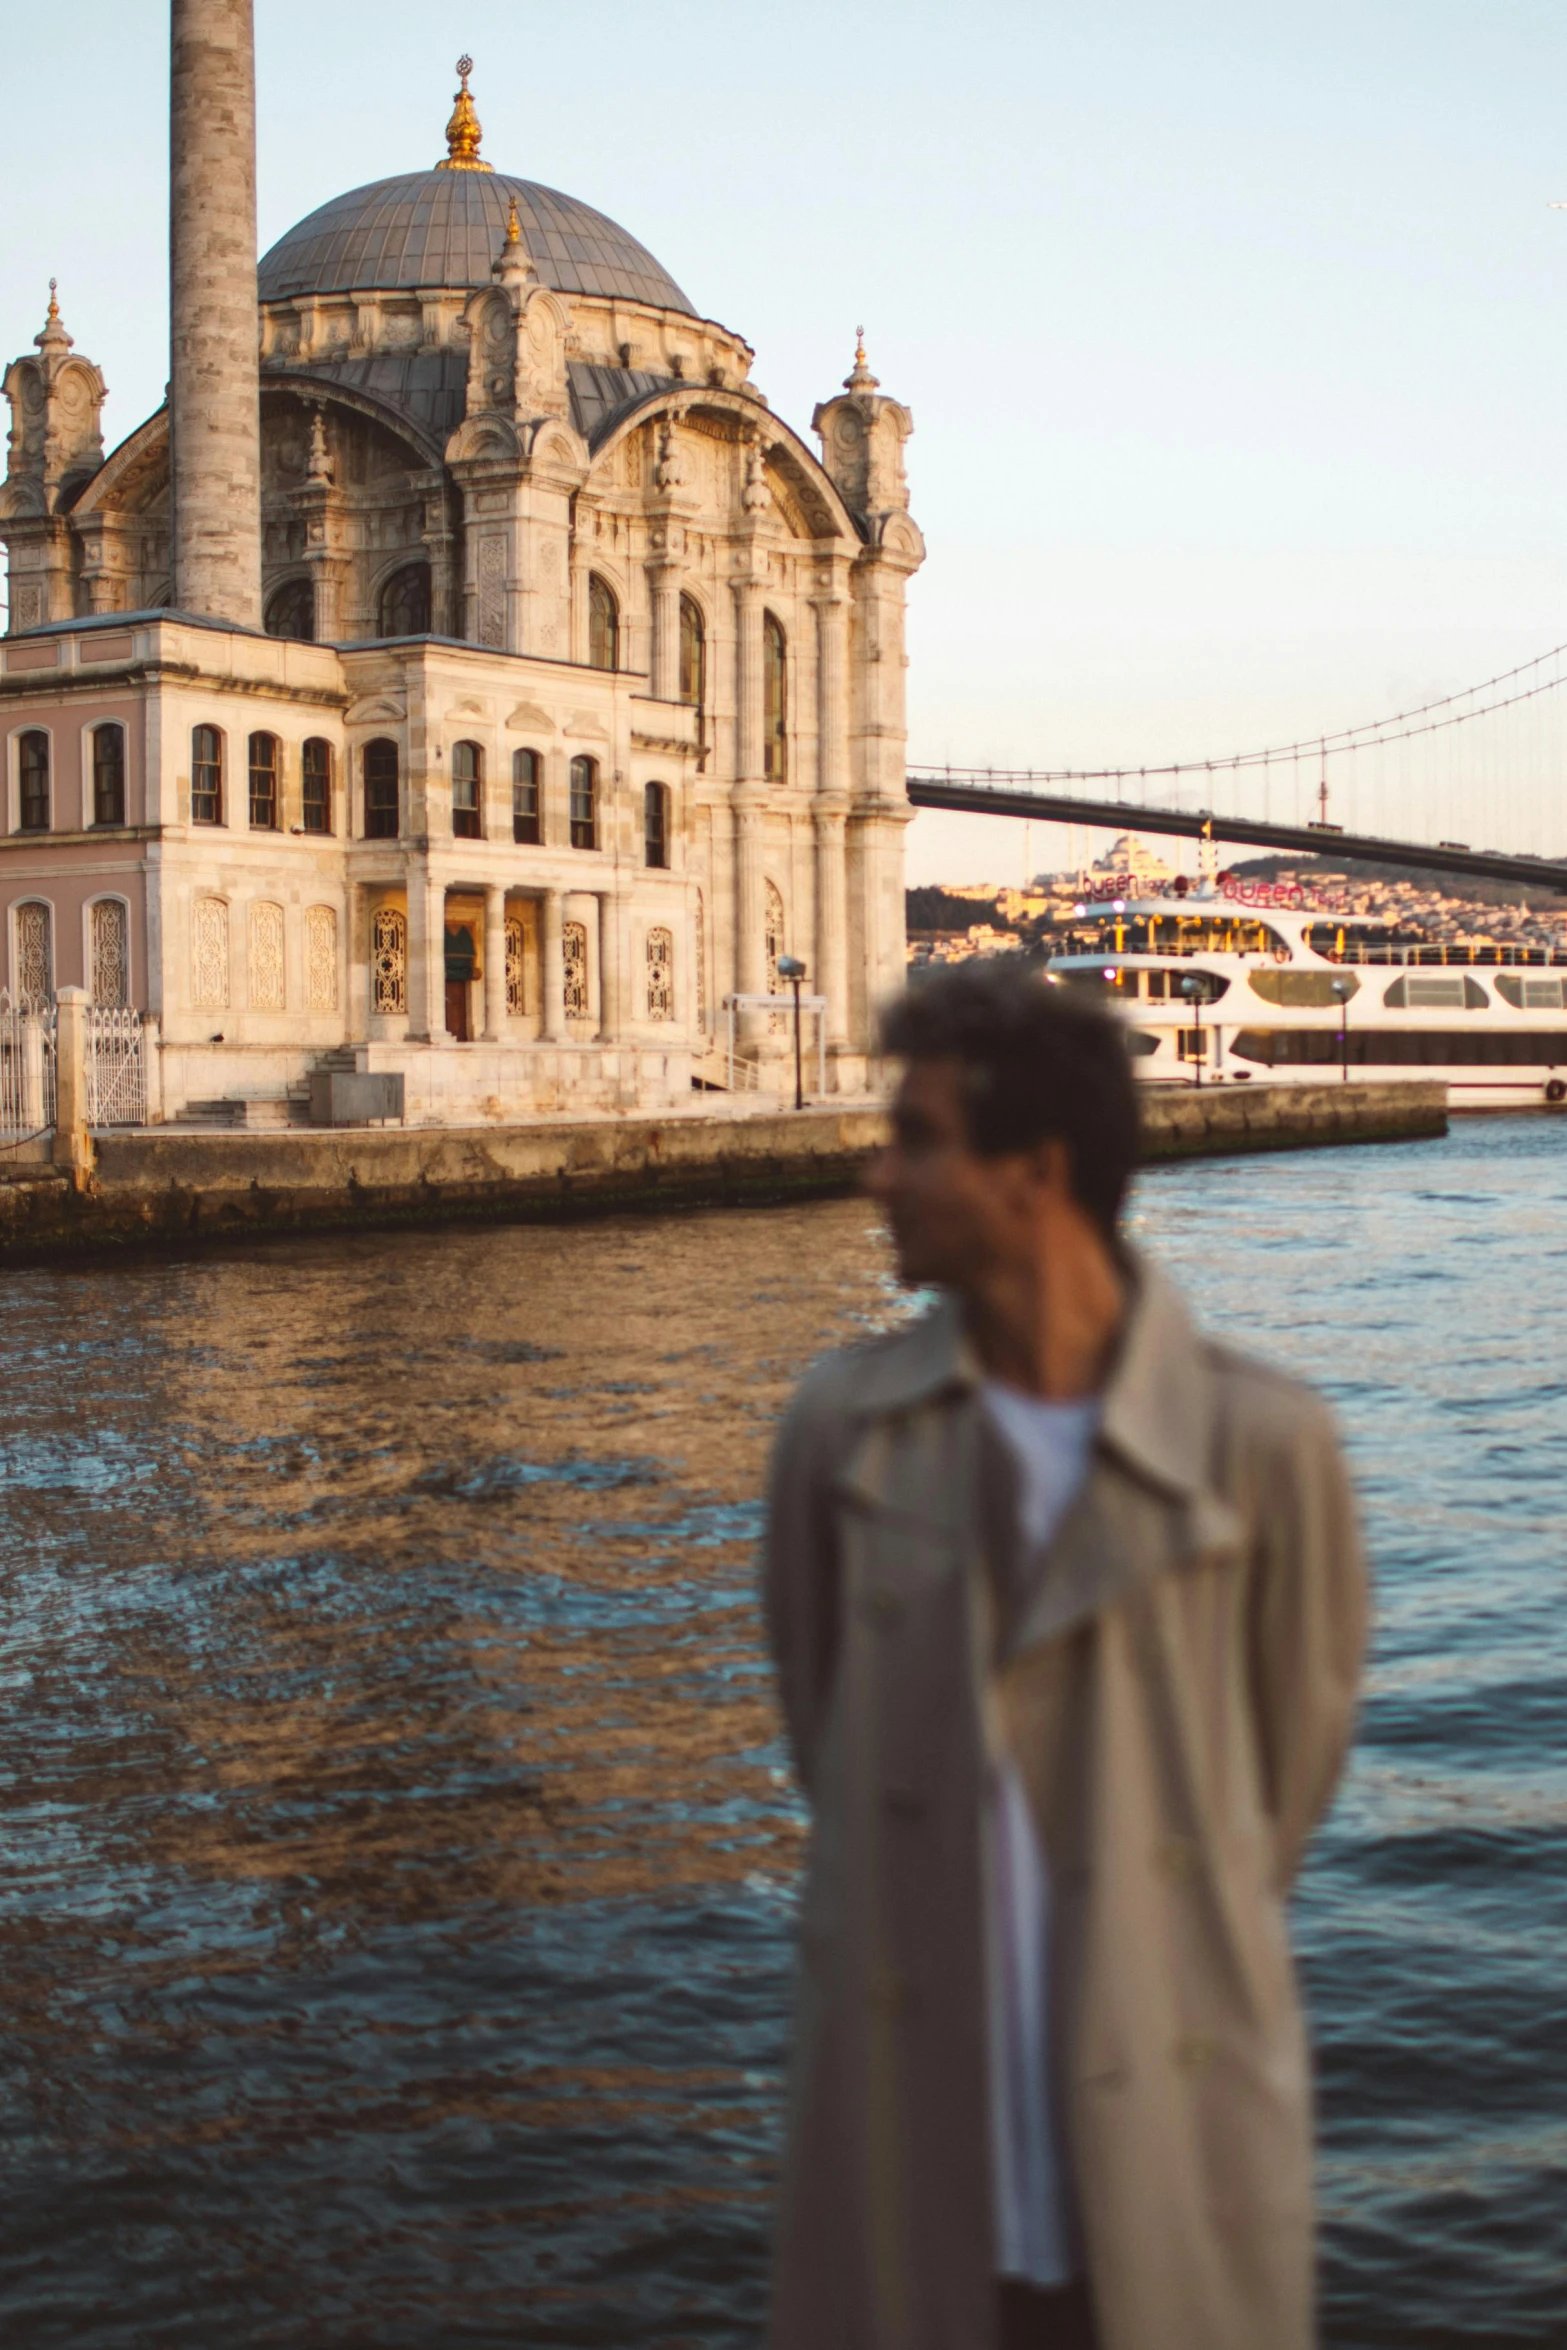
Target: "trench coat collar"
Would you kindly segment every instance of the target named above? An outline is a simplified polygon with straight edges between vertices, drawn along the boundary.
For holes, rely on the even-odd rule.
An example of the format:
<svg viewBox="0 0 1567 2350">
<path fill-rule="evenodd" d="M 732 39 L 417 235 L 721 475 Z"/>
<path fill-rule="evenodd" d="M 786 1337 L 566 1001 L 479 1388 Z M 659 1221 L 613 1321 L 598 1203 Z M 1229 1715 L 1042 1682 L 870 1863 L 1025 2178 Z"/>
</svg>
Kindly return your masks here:
<svg viewBox="0 0 1567 2350">
<path fill-rule="evenodd" d="M 1213 1410 L 1211 1374 L 1204 1347 L 1173 1284 L 1142 1253 L 1123 1247 L 1122 1260 L 1127 1277 L 1127 1318 L 1103 1396 L 1097 1448 L 1115 1455 L 1138 1476 L 1170 1495 L 1190 1497 L 1206 1486 Z M 893 1416 L 927 1402 L 977 1395 L 984 1376 L 963 1326 L 961 1304 L 954 1293 L 942 1291 L 933 1307 L 893 1343 L 867 1358 L 852 1409 L 861 1421 Z"/>
</svg>

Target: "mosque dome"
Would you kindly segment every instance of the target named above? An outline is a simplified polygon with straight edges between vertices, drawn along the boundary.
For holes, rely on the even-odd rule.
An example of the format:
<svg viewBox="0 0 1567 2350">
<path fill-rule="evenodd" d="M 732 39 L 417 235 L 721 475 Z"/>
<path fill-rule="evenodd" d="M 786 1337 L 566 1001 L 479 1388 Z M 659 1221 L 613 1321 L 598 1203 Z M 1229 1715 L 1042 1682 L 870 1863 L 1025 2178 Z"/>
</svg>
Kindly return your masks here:
<svg viewBox="0 0 1567 2350">
<path fill-rule="evenodd" d="M 692 302 L 649 252 L 623 228 L 583 202 L 541 185 L 481 168 L 453 169 L 443 165 L 369 184 L 330 200 L 286 232 L 259 262 L 258 289 L 262 302 L 373 289 L 478 288 L 489 283 L 492 264 L 506 238 L 510 203 L 515 200 L 523 235 L 542 283 L 566 295 L 620 297 L 695 316 Z"/>
</svg>

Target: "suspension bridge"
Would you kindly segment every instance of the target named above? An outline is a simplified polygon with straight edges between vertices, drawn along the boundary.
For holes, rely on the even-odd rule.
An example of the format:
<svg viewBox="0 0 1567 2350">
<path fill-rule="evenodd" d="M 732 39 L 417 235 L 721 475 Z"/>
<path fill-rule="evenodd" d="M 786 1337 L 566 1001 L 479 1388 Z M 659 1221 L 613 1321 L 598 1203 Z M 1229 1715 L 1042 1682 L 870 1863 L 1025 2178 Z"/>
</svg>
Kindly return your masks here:
<svg viewBox="0 0 1567 2350">
<path fill-rule="evenodd" d="M 1001 815 L 1051 823 L 1198 838 L 1344 862 L 1403 865 L 1436 873 L 1497 879 L 1567 894 L 1567 746 L 1562 689 L 1567 688 L 1566 643 L 1479 684 L 1334 733 L 1208 759 L 1140 766 L 1079 769 L 909 768 L 906 788 L 915 807 Z"/>
</svg>

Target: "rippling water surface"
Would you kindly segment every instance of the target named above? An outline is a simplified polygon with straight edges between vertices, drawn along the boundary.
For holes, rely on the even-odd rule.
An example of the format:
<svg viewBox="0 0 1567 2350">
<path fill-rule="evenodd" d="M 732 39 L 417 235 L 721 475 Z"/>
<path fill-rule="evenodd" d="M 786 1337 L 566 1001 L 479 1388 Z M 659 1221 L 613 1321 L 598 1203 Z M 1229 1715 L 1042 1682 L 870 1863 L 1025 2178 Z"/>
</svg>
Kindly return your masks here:
<svg viewBox="0 0 1567 2350">
<path fill-rule="evenodd" d="M 787 2017 L 790 1912 L 803 1823 L 783 1770 L 752 1594 L 759 1481 L 772 1417 L 807 1361 L 900 1310 L 868 1211 L 846 1203 L 678 1220 L 282 1244 L 242 1256 L 11 1276 L 0 1296 L 0 2332 L 7 2344 L 134 2345 L 747 2345 L 758 2340 Z M 1525 1119 L 1463 1123 L 1447 1142 L 1161 1170 L 1144 1181 L 1137 1220 L 1211 1321 L 1324 1384 L 1344 1415 L 1369 1516 L 1379 1586 L 1376 1667 L 1356 1761 L 1304 1885 L 1298 1919 L 1321 2063 L 1327 2337 L 1343 2350 L 1567 2342 L 1567 1390 L 1560 1301 L 1567 1250 L 1567 1126 Z"/>
</svg>

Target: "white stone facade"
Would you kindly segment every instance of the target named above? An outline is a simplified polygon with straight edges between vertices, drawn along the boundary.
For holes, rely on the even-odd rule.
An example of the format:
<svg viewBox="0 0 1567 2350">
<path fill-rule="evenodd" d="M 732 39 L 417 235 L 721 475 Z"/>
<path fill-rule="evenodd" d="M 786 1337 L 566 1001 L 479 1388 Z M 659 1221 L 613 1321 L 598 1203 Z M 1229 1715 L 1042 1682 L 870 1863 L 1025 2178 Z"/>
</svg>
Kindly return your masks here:
<svg viewBox="0 0 1567 2350">
<path fill-rule="evenodd" d="M 724 997 L 767 991 L 777 952 L 800 954 L 827 1003 L 831 1081 L 843 1091 L 866 1084 L 877 1007 L 903 973 L 905 585 L 924 555 L 904 486 L 908 411 L 881 395 L 863 362 L 817 414 L 818 457 L 749 384 L 751 353 L 738 336 L 683 309 L 544 283 L 513 208 L 484 283 L 267 297 L 260 312 L 261 601 L 271 635 L 174 607 L 182 557 L 171 545 L 167 412 L 154 416 L 104 462 L 97 433 L 103 378 L 72 352 L 57 316 L 4 380 L 14 420 L 0 524 L 9 546 L 11 633 L 0 648 L 0 727 L 7 789 L 0 832 L 0 984 L 18 982 L 18 909 L 47 907 L 54 985 L 93 984 L 94 904 L 123 904 L 130 1000 L 159 1021 L 164 1105 L 285 1095 L 328 1055 L 403 1072 L 410 1118 L 520 1117 L 559 1109 L 690 1104 L 692 1082 L 724 1083 Z M 743 1040 L 753 1073 L 784 1047 L 764 1013 Z M 22 915 L 36 966 L 37 913 Z"/>
</svg>

